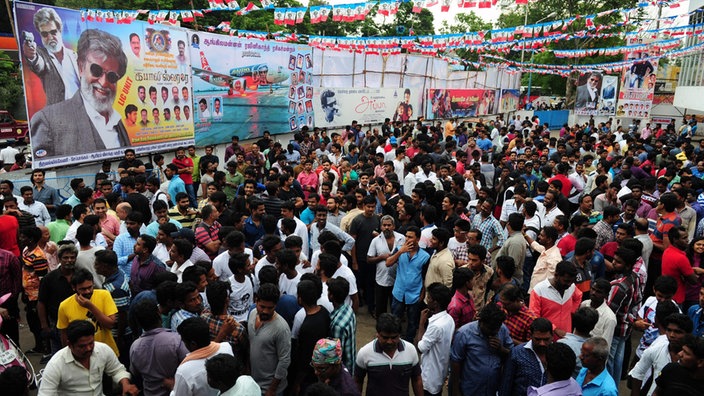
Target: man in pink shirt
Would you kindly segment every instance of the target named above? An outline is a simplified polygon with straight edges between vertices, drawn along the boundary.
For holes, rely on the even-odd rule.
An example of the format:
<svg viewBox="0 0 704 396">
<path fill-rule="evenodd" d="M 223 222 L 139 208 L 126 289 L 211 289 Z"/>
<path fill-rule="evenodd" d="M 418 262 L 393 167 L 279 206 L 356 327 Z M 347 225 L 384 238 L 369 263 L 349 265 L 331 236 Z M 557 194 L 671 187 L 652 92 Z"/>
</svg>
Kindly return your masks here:
<svg viewBox="0 0 704 396">
<path fill-rule="evenodd" d="M 566 333 L 572 330 L 571 314 L 578 309 L 582 299 L 582 292 L 576 288 L 575 283 L 577 272 L 577 268 L 572 262 L 566 261 L 562 261 L 557 264 L 554 276 L 544 280 L 537 284 L 530 293 L 530 304 L 529 308 L 539 317 L 545 318 L 551 321 L 555 328 L 555 334 L 560 337 L 564 337 Z"/>
<path fill-rule="evenodd" d="M 317 174 L 312 171 L 312 163 L 310 159 L 305 159 L 303 162 L 304 166 L 304 170 L 298 175 L 297 179 L 302 187 L 304 194 L 306 200 L 311 192 L 316 192 L 317 190 L 319 180 Z"/>
</svg>

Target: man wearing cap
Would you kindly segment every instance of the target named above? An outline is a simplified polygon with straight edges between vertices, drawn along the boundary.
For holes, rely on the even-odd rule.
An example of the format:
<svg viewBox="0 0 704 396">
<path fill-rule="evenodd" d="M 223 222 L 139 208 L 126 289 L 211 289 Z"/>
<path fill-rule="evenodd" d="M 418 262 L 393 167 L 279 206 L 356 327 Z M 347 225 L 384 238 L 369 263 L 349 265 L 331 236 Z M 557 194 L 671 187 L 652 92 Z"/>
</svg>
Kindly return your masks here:
<svg viewBox="0 0 704 396">
<path fill-rule="evenodd" d="M 360 392 L 351 374 L 342 363 L 342 350 L 340 340 L 336 338 L 325 338 L 317 341 L 313 351 L 311 363 L 318 380 L 330 386 L 342 396 L 360 396 Z"/>
</svg>

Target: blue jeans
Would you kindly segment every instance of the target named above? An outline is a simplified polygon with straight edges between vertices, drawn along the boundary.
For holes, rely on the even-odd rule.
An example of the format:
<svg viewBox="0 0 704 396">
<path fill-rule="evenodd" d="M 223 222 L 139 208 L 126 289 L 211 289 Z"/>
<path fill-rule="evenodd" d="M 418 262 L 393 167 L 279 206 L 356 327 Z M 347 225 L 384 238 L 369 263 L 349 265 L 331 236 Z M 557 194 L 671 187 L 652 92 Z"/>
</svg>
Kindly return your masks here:
<svg viewBox="0 0 704 396">
<path fill-rule="evenodd" d="M 626 337 L 614 336 L 612 341 L 610 353 L 609 358 L 607 365 L 607 369 L 610 374 L 617 384 L 620 382 L 623 364 L 624 356 L 625 345 L 629 338 L 630 337 Z"/>
<path fill-rule="evenodd" d="M 188 195 L 190 203 L 191 203 L 191 207 L 196 208 L 197 208 L 197 203 L 195 191 L 194 186 L 193 184 L 185 184 L 186 191 Z"/>
<path fill-rule="evenodd" d="M 400 318 L 403 316 L 404 312 L 406 312 L 407 318 L 407 330 L 404 339 L 409 342 L 413 342 L 414 339 L 419 326 L 420 314 L 420 300 L 413 304 L 407 304 L 393 297 L 392 299 L 391 310 L 392 314 Z"/>
</svg>

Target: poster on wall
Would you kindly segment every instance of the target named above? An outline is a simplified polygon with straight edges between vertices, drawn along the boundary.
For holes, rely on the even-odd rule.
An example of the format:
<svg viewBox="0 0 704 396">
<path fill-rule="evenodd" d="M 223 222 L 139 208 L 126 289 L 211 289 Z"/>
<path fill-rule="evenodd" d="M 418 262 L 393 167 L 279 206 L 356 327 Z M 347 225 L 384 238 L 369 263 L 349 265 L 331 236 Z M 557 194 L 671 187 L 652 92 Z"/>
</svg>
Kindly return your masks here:
<svg viewBox="0 0 704 396">
<path fill-rule="evenodd" d="M 502 113 L 517 111 L 520 98 L 520 90 L 516 89 L 503 89 L 501 92 L 501 97 L 500 99 L 499 112 Z"/>
<path fill-rule="evenodd" d="M 330 127 L 350 125 L 355 119 L 359 124 L 382 123 L 387 117 L 394 122 L 399 121 L 404 123 L 415 120 L 420 114 L 422 95 L 421 90 L 406 88 L 315 88 L 313 94 L 313 108 L 315 115 L 315 127 Z"/>
<path fill-rule="evenodd" d="M 618 77 L 607 75 L 598 72 L 582 73 L 577 82 L 575 109 L 575 114 L 580 115 L 600 116 L 609 115 L 614 115 L 616 110 L 616 97 L 618 81 Z"/>
<path fill-rule="evenodd" d="M 189 48 L 192 64 L 194 103 L 196 108 L 195 129 L 195 138 L 197 146 L 229 142 L 232 136 L 236 135 L 243 139 L 260 137 L 266 129 L 272 134 L 287 133 L 313 124 L 312 56 L 310 47 L 300 45 L 225 36 L 211 33 L 193 32 L 189 35 Z"/>
<path fill-rule="evenodd" d="M 628 118 L 645 119 L 649 117 L 654 95 L 657 77 L 658 59 L 653 57 L 658 54 L 646 50 L 642 51 L 636 51 L 630 52 L 625 55 L 626 59 L 632 62 L 631 66 L 624 69 L 621 78 L 621 88 L 618 97 L 618 103 L 617 116 Z M 652 41 L 651 39 L 632 37 L 627 40 L 627 45 L 646 44 Z M 648 108 L 648 111 L 640 110 Z M 634 105 L 638 110 L 633 109 Z"/>
<path fill-rule="evenodd" d="M 30 138 L 34 167 L 51 167 L 121 157 L 126 148 L 133 148 L 138 153 L 165 150 L 193 142 L 194 131 L 190 113 L 190 60 L 186 49 L 187 37 L 186 30 L 136 21 L 130 24 L 119 24 L 94 20 L 82 20 L 80 11 L 19 2 L 15 2 L 15 19 L 20 48 L 26 102 L 30 121 Z"/>
<path fill-rule="evenodd" d="M 496 102 L 496 90 L 474 89 L 429 89 L 428 93 L 426 113 L 426 118 L 433 119 L 447 119 L 456 117 L 461 118 L 487 115 L 496 114 L 497 107 Z"/>
</svg>

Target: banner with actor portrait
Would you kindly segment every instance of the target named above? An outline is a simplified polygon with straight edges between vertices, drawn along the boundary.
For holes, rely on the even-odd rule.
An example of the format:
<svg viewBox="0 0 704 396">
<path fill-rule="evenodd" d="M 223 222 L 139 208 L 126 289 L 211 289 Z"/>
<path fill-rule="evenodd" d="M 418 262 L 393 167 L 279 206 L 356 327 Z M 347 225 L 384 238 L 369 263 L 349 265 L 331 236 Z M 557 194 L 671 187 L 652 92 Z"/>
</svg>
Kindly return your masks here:
<svg viewBox="0 0 704 396">
<path fill-rule="evenodd" d="M 614 115 L 616 111 L 616 102 L 618 87 L 618 76 L 605 75 L 599 72 L 582 73 L 577 81 L 577 85 L 575 107 L 575 114 L 580 115 L 601 116 Z"/>
<path fill-rule="evenodd" d="M 193 142 L 190 60 L 186 47 L 188 38 L 185 29 L 149 24 L 145 22 L 118 23 L 111 11 L 87 14 L 80 11 L 15 1 L 15 17 L 17 34 L 20 39 L 20 53 L 30 127 L 30 138 L 34 167 L 52 167 L 122 157 L 126 148 L 133 148 L 138 153 L 162 151 Z"/>
<path fill-rule="evenodd" d="M 422 115 L 421 109 L 422 91 L 417 89 L 403 88 L 315 88 L 313 109 L 315 113 L 315 127 L 333 127 L 349 125 L 355 120 L 361 124 L 383 123 L 387 117 L 393 122 L 399 121 L 404 123 L 413 121 Z"/>
<path fill-rule="evenodd" d="M 439 119 L 462 118 L 489 115 L 498 113 L 497 94 L 497 90 L 481 89 L 428 89 L 426 114 L 426 118 L 431 119 Z"/>
<path fill-rule="evenodd" d="M 640 119 L 648 119 L 653 102 L 658 68 L 658 60 L 657 55 L 652 48 L 646 46 L 646 50 L 628 52 L 625 56 L 626 60 L 631 61 L 631 66 L 624 68 L 621 78 L 621 87 L 618 97 L 617 117 Z M 627 41 L 627 45 L 648 44 L 655 39 L 636 37 L 629 37 Z"/>
<path fill-rule="evenodd" d="M 501 95 L 499 109 L 499 113 L 504 113 L 516 111 L 518 107 L 520 99 L 520 90 L 516 89 L 501 89 Z"/>
<path fill-rule="evenodd" d="M 234 134 L 245 140 L 261 136 L 265 130 L 273 134 L 291 132 L 313 124 L 313 99 L 312 76 L 313 68 L 311 47 L 300 45 L 227 36 L 211 33 L 189 32 L 189 50 L 192 61 L 195 113 L 195 141 L 198 146 L 228 142 Z"/>
</svg>

